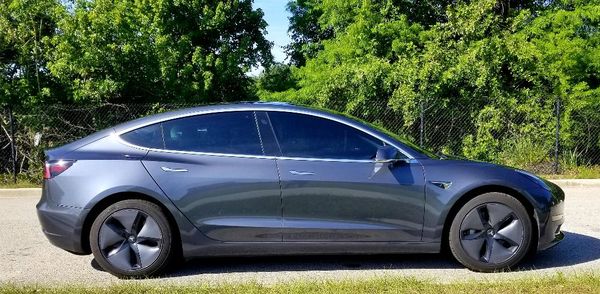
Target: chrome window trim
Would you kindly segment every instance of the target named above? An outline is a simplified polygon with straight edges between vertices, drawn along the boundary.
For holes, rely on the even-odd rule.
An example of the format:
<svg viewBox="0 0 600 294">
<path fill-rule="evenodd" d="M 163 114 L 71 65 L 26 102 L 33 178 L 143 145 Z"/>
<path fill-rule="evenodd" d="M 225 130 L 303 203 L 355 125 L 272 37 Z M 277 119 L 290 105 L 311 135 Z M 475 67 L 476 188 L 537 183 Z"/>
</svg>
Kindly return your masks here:
<svg viewBox="0 0 600 294">
<path fill-rule="evenodd" d="M 282 160 L 305 161 L 333 162 L 348 163 L 376 163 L 375 160 L 367 160 L 345 159 L 319 158 L 291 157 L 278 156 L 256 155 L 235 154 L 202 152 L 194 151 L 186 151 L 163 149 L 150 148 L 146 147 L 139 146 L 129 143 L 125 141 L 119 136 L 113 133 L 114 138 L 121 143 L 130 147 L 147 151 L 152 151 L 160 153 L 167 153 L 189 155 L 211 156 L 220 157 L 243 158 L 259 159 Z M 408 158 L 411 162 L 415 158 Z"/>
<path fill-rule="evenodd" d="M 127 146 L 138 149 L 148 151 L 152 151 L 162 153 L 184 154 L 191 155 L 215 156 L 222 157 L 250 158 L 265 159 L 275 159 L 275 156 L 257 155 L 238 154 L 218 153 L 206 152 L 190 151 L 186 151 L 166 149 L 161 149 L 145 147 L 132 144 L 122 139 L 117 133 L 113 133 L 113 135 L 118 142 Z"/>
<path fill-rule="evenodd" d="M 186 151 L 166 149 L 159 149 L 140 146 L 132 144 L 121 138 L 121 135 L 134 130 L 155 124 L 193 116 L 211 114 L 231 112 L 244 112 L 251 111 L 255 114 L 257 111 L 270 112 L 283 112 L 301 114 L 331 120 L 366 133 L 382 141 L 384 144 L 392 146 L 398 150 L 403 156 L 412 161 L 414 158 L 404 151 L 403 148 L 383 138 L 369 130 L 367 127 L 351 125 L 343 121 L 340 121 L 325 114 L 316 111 L 312 112 L 301 109 L 257 109 L 254 107 L 243 107 L 245 108 L 227 109 L 215 109 L 203 111 L 195 111 L 183 114 L 158 121 L 151 122 L 128 128 L 118 132 L 113 133 L 120 142 L 128 146 L 139 149 L 157 152 L 161 152 L 196 155 L 228 157 L 247 158 L 273 159 L 290 160 L 318 161 L 335 162 L 374 162 L 374 160 L 338 159 L 294 157 L 275 156 L 238 154 L 218 153 L 191 151 Z M 257 130 L 260 135 L 260 129 Z M 261 142 L 261 148 L 263 147 Z"/>
<path fill-rule="evenodd" d="M 303 161 L 308 161 L 315 162 L 313 161 L 328 162 L 350 163 L 375 163 L 375 161 L 373 160 L 368 160 L 346 159 L 338 159 L 318 158 L 296 157 L 286 157 L 282 156 L 280 157 L 276 157 L 277 160 L 282 160 Z"/>
</svg>

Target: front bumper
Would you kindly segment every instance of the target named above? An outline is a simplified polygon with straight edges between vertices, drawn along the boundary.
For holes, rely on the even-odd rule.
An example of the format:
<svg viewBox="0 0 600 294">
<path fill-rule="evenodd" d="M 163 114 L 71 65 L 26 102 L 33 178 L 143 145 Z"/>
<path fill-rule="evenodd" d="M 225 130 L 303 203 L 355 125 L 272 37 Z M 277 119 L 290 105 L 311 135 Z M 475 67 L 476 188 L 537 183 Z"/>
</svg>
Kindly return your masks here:
<svg viewBox="0 0 600 294">
<path fill-rule="evenodd" d="M 83 247 L 81 243 L 82 226 L 84 217 L 90 211 L 81 208 L 62 206 L 48 201 L 43 196 L 42 199 L 37 205 L 37 213 L 43 232 L 51 244 L 70 252 L 77 254 L 90 254 Z"/>
<path fill-rule="evenodd" d="M 549 211 L 544 215 L 543 219 L 539 219 L 539 227 L 540 229 L 538 243 L 538 250 L 544 250 L 554 246 L 564 239 L 564 235 L 560 228 L 564 222 L 564 193 L 560 187 L 552 183 L 549 183 L 552 202 Z"/>
</svg>

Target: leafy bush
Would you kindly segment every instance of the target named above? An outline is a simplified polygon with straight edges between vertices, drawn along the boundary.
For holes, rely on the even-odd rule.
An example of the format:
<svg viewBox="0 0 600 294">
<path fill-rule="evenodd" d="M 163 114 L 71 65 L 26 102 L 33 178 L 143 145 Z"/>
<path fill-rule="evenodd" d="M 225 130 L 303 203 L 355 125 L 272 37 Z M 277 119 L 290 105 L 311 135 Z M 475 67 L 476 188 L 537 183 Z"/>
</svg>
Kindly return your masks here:
<svg viewBox="0 0 600 294">
<path fill-rule="evenodd" d="M 539 173 L 553 173 L 553 155 L 551 155 L 552 146 L 551 148 L 546 142 L 533 140 L 528 137 L 520 137 L 513 139 L 504 146 L 498 157 L 497 161 L 503 164 Z"/>
</svg>

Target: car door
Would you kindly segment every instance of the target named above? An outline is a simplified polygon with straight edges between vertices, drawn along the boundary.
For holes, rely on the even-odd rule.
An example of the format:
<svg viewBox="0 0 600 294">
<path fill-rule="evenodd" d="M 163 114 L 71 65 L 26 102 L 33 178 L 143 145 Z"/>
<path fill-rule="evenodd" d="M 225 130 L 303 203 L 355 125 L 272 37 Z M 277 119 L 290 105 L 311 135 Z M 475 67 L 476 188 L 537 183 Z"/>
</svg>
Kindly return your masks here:
<svg viewBox="0 0 600 294">
<path fill-rule="evenodd" d="M 408 160 L 394 164 L 375 164 L 374 158 L 379 147 L 385 144 L 382 140 L 351 126 L 329 119 L 306 114 L 272 111 L 267 113 L 281 153 L 277 160 L 281 180 L 283 212 L 283 240 L 288 242 L 297 241 L 317 241 L 321 242 L 340 241 L 421 241 L 424 206 L 424 178 L 422 166 L 414 160 Z"/>
<path fill-rule="evenodd" d="M 207 236 L 215 240 L 236 242 L 281 241 L 282 218 L 279 181 L 275 159 L 264 156 L 257 128 L 254 111 L 234 111 L 199 115 L 163 122 L 160 126 L 163 136 L 164 144 L 162 149 L 153 148 L 144 159 L 143 164 L 164 192 L 194 225 Z"/>
</svg>

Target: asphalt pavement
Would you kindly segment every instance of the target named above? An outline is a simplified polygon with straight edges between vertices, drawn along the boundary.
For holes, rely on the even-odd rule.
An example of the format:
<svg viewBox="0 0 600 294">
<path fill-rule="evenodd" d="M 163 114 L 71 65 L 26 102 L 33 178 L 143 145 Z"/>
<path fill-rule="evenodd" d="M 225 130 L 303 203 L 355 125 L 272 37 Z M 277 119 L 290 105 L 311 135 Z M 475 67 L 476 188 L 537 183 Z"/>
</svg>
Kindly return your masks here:
<svg viewBox="0 0 600 294">
<path fill-rule="evenodd" d="M 492 280 L 557 274 L 600 273 L 600 186 L 570 186 L 564 188 L 566 195 L 566 221 L 563 227 L 566 237 L 562 243 L 552 249 L 539 253 L 535 257 L 521 265 L 520 269 L 509 272 L 486 274 L 469 271 L 450 258 L 439 254 L 360 256 L 324 256 L 221 258 L 199 259 L 188 262 L 161 278 L 138 281 L 120 280 L 100 269 L 91 255 L 77 256 L 52 246 L 42 233 L 35 211 L 35 205 L 39 199 L 39 190 L 11 195 L 0 193 L 0 283 L 61 284 L 105 285 L 115 283 L 203 283 L 207 284 L 244 282 L 248 281 L 267 284 L 301 279 L 310 281 L 319 280 L 359 279 L 387 276 L 405 276 L 444 282 L 459 280 Z"/>
</svg>

